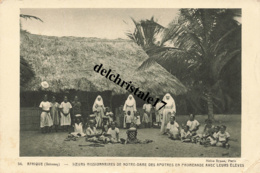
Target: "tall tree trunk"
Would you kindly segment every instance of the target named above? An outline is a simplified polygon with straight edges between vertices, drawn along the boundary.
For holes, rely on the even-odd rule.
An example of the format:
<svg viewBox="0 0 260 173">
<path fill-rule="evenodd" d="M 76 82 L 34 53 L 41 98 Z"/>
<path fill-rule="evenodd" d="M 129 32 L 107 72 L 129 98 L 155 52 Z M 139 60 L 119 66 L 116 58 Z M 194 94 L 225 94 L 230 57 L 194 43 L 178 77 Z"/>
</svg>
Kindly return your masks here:
<svg viewBox="0 0 260 173">
<path fill-rule="evenodd" d="M 211 88 L 209 87 L 207 91 L 207 99 L 208 113 L 208 119 L 214 120 L 212 119 L 214 119 L 213 108 L 213 101 Z"/>
</svg>

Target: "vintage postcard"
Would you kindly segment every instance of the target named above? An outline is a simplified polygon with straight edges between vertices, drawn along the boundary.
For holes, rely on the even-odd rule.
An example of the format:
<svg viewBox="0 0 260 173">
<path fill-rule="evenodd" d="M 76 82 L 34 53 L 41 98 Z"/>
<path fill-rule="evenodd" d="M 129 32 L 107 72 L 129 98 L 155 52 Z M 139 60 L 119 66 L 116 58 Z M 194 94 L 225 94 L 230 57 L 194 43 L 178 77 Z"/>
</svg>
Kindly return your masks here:
<svg viewBox="0 0 260 173">
<path fill-rule="evenodd" d="M 86 172 L 90 171 L 105 172 L 199 172 L 204 171 L 223 172 L 260 172 L 259 139 L 258 135 L 260 120 L 256 110 L 259 105 L 260 64 L 259 55 L 259 1 L 182 1 L 49 1 L 1 1 L 0 10 L 1 89 L 0 140 L 0 172 Z"/>
</svg>

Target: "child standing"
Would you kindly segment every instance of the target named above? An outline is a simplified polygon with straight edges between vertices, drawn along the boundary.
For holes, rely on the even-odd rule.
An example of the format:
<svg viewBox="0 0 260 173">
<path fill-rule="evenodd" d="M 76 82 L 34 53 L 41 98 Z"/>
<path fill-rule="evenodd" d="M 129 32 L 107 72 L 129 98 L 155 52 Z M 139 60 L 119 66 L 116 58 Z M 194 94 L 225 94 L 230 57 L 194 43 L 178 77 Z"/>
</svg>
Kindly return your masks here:
<svg viewBox="0 0 260 173">
<path fill-rule="evenodd" d="M 72 107 L 72 106 L 68 100 L 67 96 L 65 96 L 64 99 L 65 100 L 61 103 L 60 108 L 61 117 L 60 122 L 61 120 L 61 126 L 63 127 L 63 131 L 66 131 L 64 130 L 68 131 L 68 128 L 71 124 L 71 120 L 70 111 Z"/>
<path fill-rule="evenodd" d="M 198 121 L 195 119 L 195 115 L 194 114 L 190 114 L 190 119 L 188 120 L 186 125 L 189 126 L 189 131 L 191 132 L 192 136 L 195 136 L 197 134 L 197 130 L 198 130 L 200 125 Z"/>
<path fill-rule="evenodd" d="M 163 109 L 159 109 L 164 105 L 162 104 L 164 103 L 160 102 L 156 104 L 155 109 L 156 121 L 158 125 L 159 128 L 161 125 L 161 123 L 163 115 Z"/>
<path fill-rule="evenodd" d="M 110 108 L 108 106 L 106 109 L 106 117 L 108 117 L 109 123 L 110 125 L 114 120 L 114 115 Z"/>
<path fill-rule="evenodd" d="M 226 132 L 226 126 L 222 125 L 221 127 L 220 125 L 220 130 L 217 134 L 216 136 L 217 140 L 216 146 L 229 148 L 230 146 L 228 143 L 230 136 L 228 132 Z"/>
<path fill-rule="evenodd" d="M 129 111 L 127 111 L 127 114 L 125 116 L 125 122 L 127 130 L 129 127 L 130 129 L 130 124 L 131 124 L 133 120 L 132 121 L 131 112 Z"/>
<path fill-rule="evenodd" d="M 135 116 L 135 122 L 134 122 L 137 128 L 139 128 L 141 124 L 140 115 L 140 114 L 138 111 Z"/>
</svg>

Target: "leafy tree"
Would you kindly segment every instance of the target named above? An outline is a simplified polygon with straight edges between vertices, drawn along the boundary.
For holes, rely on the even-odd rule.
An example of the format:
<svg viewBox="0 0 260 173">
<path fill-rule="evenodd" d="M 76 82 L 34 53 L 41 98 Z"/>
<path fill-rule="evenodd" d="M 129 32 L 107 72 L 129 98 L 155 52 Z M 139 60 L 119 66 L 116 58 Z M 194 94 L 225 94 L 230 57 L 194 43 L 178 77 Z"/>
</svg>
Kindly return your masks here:
<svg viewBox="0 0 260 173">
<path fill-rule="evenodd" d="M 241 15 L 241 10 L 233 9 L 181 9 L 178 20 L 174 20 L 169 26 L 168 28 L 163 28 L 163 35 L 159 44 L 147 44 L 147 40 L 156 37 L 153 32 L 148 32 L 152 35 L 142 34 L 149 28 L 155 28 L 153 27 L 162 28 L 154 20 L 150 20 L 150 23 L 142 21 L 138 23 L 134 21 L 136 25 L 135 31 L 132 35 L 128 32 L 128 36 L 138 44 L 141 45 L 149 57 L 139 68 L 145 68 L 155 62 L 159 63 L 169 71 L 173 70 L 175 75 L 188 87 L 191 89 L 192 94 L 188 93 L 188 96 L 198 95 L 193 100 L 203 99 L 207 101 L 208 113 L 209 119 L 213 119 L 213 104 L 219 100 L 221 101 L 220 95 L 223 76 L 221 78 L 221 73 L 232 59 L 241 59 L 241 24 L 234 19 L 236 17 Z M 146 47 L 142 45 L 142 42 L 146 43 Z M 136 41 L 142 39 L 145 41 Z"/>
</svg>

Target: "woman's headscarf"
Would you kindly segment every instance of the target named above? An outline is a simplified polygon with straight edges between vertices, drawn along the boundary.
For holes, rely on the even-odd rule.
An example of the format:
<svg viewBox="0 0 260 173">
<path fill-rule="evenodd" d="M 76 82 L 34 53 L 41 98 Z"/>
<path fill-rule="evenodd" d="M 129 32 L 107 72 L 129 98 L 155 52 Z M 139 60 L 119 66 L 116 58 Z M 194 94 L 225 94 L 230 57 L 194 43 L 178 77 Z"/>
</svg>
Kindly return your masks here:
<svg viewBox="0 0 260 173">
<path fill-rule="evenodd" d="M 99 95 L 98 95 L 95 100 L 94 104 L 93 105 L 93 111 L 96 110 L 96 105 L 101 106 L 103 105 L 104 106 L 102 97 Z M 100 98 L 100 101 L 97 99 Z"/>
<path fill-rule="evenodd" d="M 132 94 L 130 94 L 125 102 L 123 109 L 125 111 L 126 110 L 126 106 L 133 106 L 135 112 L 136 110 L 136 102 Z M 130 96 L 132 98 L 130 101 Z"/>
<path fill-rule="evenodd" d="M 172 108 L 174 112 L 176 112 L 176 108 L 174 99 L 172 97 L 168 92 L 163 98 L 163 101 L 167 103 L 165 106 L 173 106 L 173 108 Z M 169 97 L 168 101 L 167 99 L 166 96 L 167 97 Z"/>
</svg>

